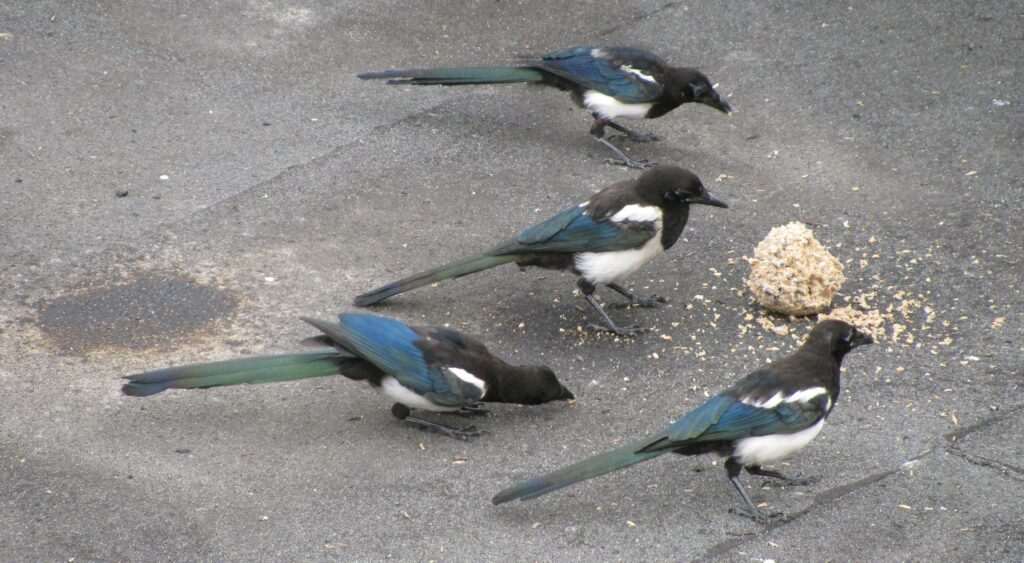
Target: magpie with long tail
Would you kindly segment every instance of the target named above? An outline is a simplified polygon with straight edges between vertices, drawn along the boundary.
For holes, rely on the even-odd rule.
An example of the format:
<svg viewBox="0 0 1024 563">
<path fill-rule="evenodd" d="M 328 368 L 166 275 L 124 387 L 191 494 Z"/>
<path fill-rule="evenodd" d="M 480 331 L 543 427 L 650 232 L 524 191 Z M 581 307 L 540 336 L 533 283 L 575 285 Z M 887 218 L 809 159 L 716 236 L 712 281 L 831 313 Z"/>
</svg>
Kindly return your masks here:
<svg viewBox="0 0 1024 563">
<path fill-rule="evenodd" d="M 621 328 L 614 323 L 592 295 L 598 285 L 605 285 L 629 299 L 631 304 L 650 307 L 657 306 L 662 299 L 655 297 L 644 299 L 637 297 L 619 284 L 661 253 L 675 244 L 687 223 L 690 205 L 701 204 L 726 208 L 727 204 L 710 193 L 693 172 L 674 166 L 659 165 L 645 171 L 635 180 L 616 183 L 598 192 L 589 199 L 519 233 L 517 237 L 483 254 L 464 259 L 393 282 L 356 297 L 353 304 L 361 307 L 374 304 L 398 294 L 443 280 L 451 279 L 512 262 L 523 268 L 528 266 L 571 271 L 578 275 L 577 284 L 584 297 L 604 322 L 603 326 L 590 327 L 626 336 L 644 330 L 638 327 Z"/>
<path fill-rule="evenodd" d="M 555 51 L 515 66 L 503 67 L 473 67 L 395 70 L 357 74 L 360 79 L 388 79 L 388 84 L 435 85 L 469 85 L 519 83 L 538 83 L 570 92 L 576 105 L 590 111 L 594 119 L 590 133 L 617 157 L 612 162 L 643 169 L 648 163 L 632 159 L 604 138 L 606 126 L 617 130 L 636 143 L 661 140 L 657 135 L 637 133 L 616 122 L 618 118 L 647 119 L 659 118 L 685 103 L 704 104 L 727 114 L 732 112 L 730 105 L 722 98 L 705 75 L 693 68 L 671 66 L 659 56 L 643 49 L 628 47 L 578 47 Z"/>
<path fill-rule="evenodd" d="M 496 357 L 477 339 L 447 328 L 408 326 L 394 319 L 366 314 L 341 314 L 337 323 L 305 317 L 301 318 L 324 333 L 309 340 L 329 348 L 299 353 L 230 360 L 162 369 L 129 376 L 122 389 L 123 394 L 139 397 L 152 395 L 168 389 L 200 389 L 226 385 L 266 383 L 340 374 L 352 380 L 366 382 L 396 403 L 390 412 L 399 419 L 463 440 L 481 434 L 475 427 L 456 428 L 411 415 L 411 409 L 467 415 L 487 413 L 479 403 L 495 402 L 534 405 L 575 398 L 547 366 L 511 365 Z"/>
<path fill-rule="evenodd" d="M 763 522 L 785 517 L 780 513 L 765 513 L 756 507 L 738 479 L 742 469 L 753 475 L 775 478 L 792 485 L 810 484 L 810 479 L 789 479 L 780 473 L 761 466 L 789 458 L 811 442 L 821 430 L 839 396 L 841 363 L 846 353 L 859 346 L 873 343 L 871 336 L 842 321 L 826 320 L 816 326 L 800 349 L 785 358 L 761 367 L 679 419 L 663 431 L 577 463 L 550 474 L 523 482 L 499 492 L 492 500 L 495 505 L 517 499 L 529 500 L 584 480 L 622 469 L 667 453 L 690 455 L 714 453 L 727 458 L 724 465 L 729 479 L 746 505 L 729 511 Z"/>
</svg>

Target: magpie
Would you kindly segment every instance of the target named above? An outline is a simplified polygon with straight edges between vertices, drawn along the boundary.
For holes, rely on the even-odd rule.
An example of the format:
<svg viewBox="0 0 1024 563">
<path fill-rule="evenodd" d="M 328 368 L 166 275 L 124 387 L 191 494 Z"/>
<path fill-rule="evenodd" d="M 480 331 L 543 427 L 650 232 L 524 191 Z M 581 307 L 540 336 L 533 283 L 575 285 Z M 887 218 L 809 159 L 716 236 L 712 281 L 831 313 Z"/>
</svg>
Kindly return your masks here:
<svg viewBox="0 0 1024 563">
<path fill-rule="evenodd" d="M 690 455 L 714 453 L 727 458 L 724 465 L 729 479 L 747 507 L 729 510 L 763 523 L 785 516 L 780 513 L 766 513 L 757 509 L 737 478 L 743 468 L 752 475 L 775 478 L 792 485 L 809 484 L 812 480 L 788 479 L 780 473 L 761 466 L 788 458 L 807 445 L 821 430 L 839 395 L 840 365 L 846 353 L 859 346 L 873 343 L 871 336 L 842 321 L 826 320 L 816 326 L 800 349 L 785 358 L 757 369 L 730 387 L 674 422 L 666 430 L 580 462 L 547 475 L 517 484 L 498 493 L 491 501 L 496 505 L 516 499 L 529 500 L 581 481 L 621 469 L 667 453 Z"/>
<path fill-rule="evenodd" d="M 549 367 L 528 365 L 513 366 L 492 355 L 479 340 L 451 329 L 435 327 L 411 327 L 394 319 L 366 314 L 341 314 L 337 323 L 305 317 L 301 318 L 324 333 L 307 341 L 332 348 L 298 353 L 239 359 L 167 368 L 129 376 L 121 391 L 126 395 L 140 397 L 152 395 L 167 389 L 191 389 L 250 383 L 266 383 L 340 374 L 354 381 L 364 381 L 395 402 L 390 412 L 399 419 L 461 439 L 479 435 L 475 427 L 457 428 L 433 422 L 410 414 L 412 409 L 468 415 L 486 413 L 479 403 L 496 402 L 535 405 L 558 400 L 574 400 L 574 394 L 563 386 Z"/>
<path fill-rule="evenodd" d="M 727 204 L 710 193 L 693 172 L 674 166 L 659 165 L 645 171 L 635 180 L 616 183 L 598 192 L 589 199 L 519 233 L 517 237 L 482 254 L 464 259 L 393 282 L 356 297 L 353 304 L 362 307 L 377 303 L 397 294 L 442 280 L 455 278 L 511 262 L 523 268 L 530 266 L 571 271 L 578 276 L 577 284 L 587 302 L 594 308 L 604 322 L 604 326 L 590 325 L 599 330 L 607 330 L 619 335 L 630 335 L 644 330 L 637 327 L 619 328 L 609 317 L 593 297 L 597 285 L 604 285 L 628 298 L 631 304 L 652 307 L 665 300 L 656 297 L 640 299 L 619 284 L 677 241 L 687 223 L 690 204 L 701 204 L 727 208 Z"/>
<path fill-rule="evenodd" d="M 634 142 L 647 142 L 661 140 L 657 135 L 637 133 L 615 122 L 617 118 L 652 119 L 664 115 L 685 103 L 695 102 L 709 106 L 727 114 L 732 112 L 730 105 L 722 99 L 706 76 L 697 69 L 671 66 L 660 57 L 646 50 L 630 47 L 578 47 L 559 50 L 543 55 L 540 60 L 530 60 L 512 67 L 475 67 L 397 70 L 357 74 L 360 79 L 389 79 L 388 84 L 437 85 L 471 85 L 527 82 L 551 86 L 570 93 L 575 104 L 591 112 L 595 120 L 589 132 L 618 158 L 612 162 L 635 168 L 645 168 L 646 162 L 631 159 L 604 138 L 606 126 L 618 131 Z"/>
</svg>

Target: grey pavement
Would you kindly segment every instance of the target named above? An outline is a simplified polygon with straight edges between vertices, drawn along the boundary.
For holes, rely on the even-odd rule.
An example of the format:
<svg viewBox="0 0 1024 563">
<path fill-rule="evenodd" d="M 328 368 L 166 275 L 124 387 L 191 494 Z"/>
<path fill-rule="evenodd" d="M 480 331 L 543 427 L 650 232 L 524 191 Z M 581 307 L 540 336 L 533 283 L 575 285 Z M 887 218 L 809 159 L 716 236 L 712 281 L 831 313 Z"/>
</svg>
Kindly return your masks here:
<svg viewBox="0 0 1024 563">
<path fill-rule="evenodd" d="M 767 2 L 601 1 L 581 3 L 236 0 L 231 2 L 4 2 L 0 7 L 0 551 L 4 560 L 588 560 L 1024 560 L 1024 303 L 1023 294 L 1024 10 L 1019 2 Z M 591 319 L 567 274 L 507 267 L 412 292 L 373 310 L 416 324 L 447 324 L 480 337 L 510 361 L 548 363 L 579 396 L 575 405 L 501 406 L 478 424 L 490 433 L 468 444 L 399 424 L 369 387 L 338 378 L 129 398 L 119 395 L 120 376 L 167 365 L 294 350 L 311 331 L 297 315 L 333 316 L 367 288 L 486 247 L 604 186 L 637 173 L 603 164 L 604 150 L 587 135 L 589 117 L 560 92 L 517 85 L 458 89 L 393 87 L 356 80 L 358 71 L 417 66 L 504 63 L 518 55 L 586 44 L 635 44 L 706 71 L 738 111 L 732 118 L 693 105 L 637 127 L 667 138 L 657 145 L 626 145 L 631 154 L 690 167 L 731 209 L 695 208 L 682 242 L 636 276 L 634 289 L 672 298 L 663 310 L 614 310 L 617 319 L 649 325 L 654 332 L 630 341 L 580 331 Z M 727 513 L 739 500 L 713 457 L 657 460 L 529 502 L 494 508 L 488 501 L 498 489 L 662 426 L 759 364 L 794 349 L 811 322 L 772 318 L 791 333 L 767 332 L 743 284 L 754 247 L 770 227 L 801 219 L 845 263 L 848 280 L 837 300 L 891 311 L 883 341 L 848 357 L 840 402 L 819 439 L 782 469 L 820 478 L 809 487 L 763 489 L 745 477 L 755 501 L 794 517 L 768 529 Z"/>
</svg>

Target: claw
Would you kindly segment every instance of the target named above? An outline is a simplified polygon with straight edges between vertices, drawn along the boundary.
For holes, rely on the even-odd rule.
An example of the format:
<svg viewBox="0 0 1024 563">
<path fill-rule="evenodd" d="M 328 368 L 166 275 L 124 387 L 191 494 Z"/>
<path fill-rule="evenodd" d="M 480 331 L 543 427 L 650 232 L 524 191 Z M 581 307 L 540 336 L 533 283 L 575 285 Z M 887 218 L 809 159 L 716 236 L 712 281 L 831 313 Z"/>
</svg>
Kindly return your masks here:
<svg viewBox="0 0 1024 563">
<path fill-rule="evenodd" d="M 745 508 L 738 508 L 734 507 L 729 509 L 729 513 L 749 518 L 760 524 L 765 525 L 776 522 L 787 522 L 789 518 L 781 512 L 774 512 L 768 513 L 757 510 L 755 512 Z"/>
<path fill-rule="evenodd" d="M 404 421 L 421 427 L 425 429 L 431 429 L 450 437 L 462 440 L 467 440 L 481 435 L 485 432 L 479 430 L 474 426 L 469 426 L 462 428 L 457 428 L 423 419 L 415 416 L 410 416 L 404 417 Z"/>
<path fill-rule="evenodd" d="M 636 160 L 627 158 L 625 159 L 607 158 L 604 162 L 608 164 L 624 166 L 638 170 L 644 170 L 649 167 L 654 166 L 656 163 L 645 159 L 641 160 Z"/>
<path fill-rule="evenodd" d="M 480 436 L 483 432 L 474 426 L 468 426 L 460 429 L 453 429 L 449 435 L 455 438 L 467 441 L 474 437 Z"/>
<path fill-rule="evenodd" d="M 631 337 L 648 332 L 652 329 L 644 327 L 637 325 L 626 327 L 620 327 L 616 326 L 610 327 L 604 325 L 592 324 L 588 324 L 586 328 L 598 332 L 609 332 L 621 337 Z"/>
<path fill-rule="evenodd" d="M 655 295 L 647 298 L 637 298 L 625 303 L 616 303 L 611 305 L 612 308 L 628 308 L 634 306 L 645 308 L 659 308 L 664 304 L 668 303 L 668 299 Z"/>
<path fill-rule="evenodd" d="M 457 411 L 449 413 L 464 417 L 485 416 L 489 416 L 491 411 L 489 411 L 478 404 L 470 406 L 462 407 Z"/>
</svg>

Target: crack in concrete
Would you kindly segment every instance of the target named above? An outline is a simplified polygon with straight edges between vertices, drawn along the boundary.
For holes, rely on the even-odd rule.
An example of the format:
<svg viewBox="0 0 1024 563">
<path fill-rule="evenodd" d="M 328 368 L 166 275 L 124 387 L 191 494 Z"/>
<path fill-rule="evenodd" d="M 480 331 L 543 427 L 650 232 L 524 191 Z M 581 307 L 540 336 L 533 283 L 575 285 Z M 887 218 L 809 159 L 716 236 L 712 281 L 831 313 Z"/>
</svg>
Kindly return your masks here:
<svg viewBox="0 0 1024 563">
<path fill-rule="evenodd" d="M 758 531 L 748 535 L 727 540 L 714 545 L 693 561 L 703 561 L 717 559 L 736 548 L 750 538 L 761 535 L 790 523 L 819 506 L 823 506 L 836 500 L 850 493 L 868 486 L 898 473 L 901 469 L 897 468 L 874 474 L 854 482 L 829 489 L 815 496 L 811 504 L 805 508 L 789 515 L 786 519 L 766 525 Z M 931 453 L 931 449 L 926 453 Z"/>
<path fill-rule="evenodd" d="M 801 510 L 788 515 L 786 519 L 766 525 L 759 530 L 751 534 L 723 541 L 711 547 L 692 561 L 702 561 L 719 559 L 730 551 L 738 547 L 749 539 L 762 535 L 793 522 L 814 509 L 834 502 L 850 493 L 860 490 L 900 472 L 906 463 L 913 463 L 936 451 L 932 448 L 921 453 L 916 456 L 901 463 L 899 467 L 873 474 L 856 481 L 828 489 L 815 495 L 810 505 Z"/>
<path fill-rule="evenodd" d="M 763 535 L 792 522 L 816 508 L 827 505 L 850 493 L 860 490 L 900 472 L 908 465 L 912 465 L 936 452 L 940 448 L 930 448 L 904 461 L 896 468 L 876 473 L 854 482 L 832 488 L 816 494 L 810 505 L 803 509 L 793 513 L 783 520 L 769 524 L 754 532 L 720 542 L 711 547 L 693 561 L 713 560 L 718 559 L 752 538 Z M 1024 469 L 1012 466 L 999 461 L 967 453 L 960 449 L 956 442 L 976 432 L 983 430 L 1024 410 L 1024 402 L 991 417 L 984 419 L 942 436 L 950 444 L 945 449 L 971 463 L 1000 470 L 1015 479 L 1024 480 Z"/>
<path fill-rule="evenodd" d="M 971 434 L 989 427 L 1005 419 L 1016 415 L 1024 410 L 1024 402 L 1010 408 L 995 416 L 981 420 L 969 426 L 962 427 L 955 431 L 944 435 L 945 440 L 953 444 Z"/>
<path fill-rule="evenodd" d="M 1024 469 L 1020 468 L 989 458 L 968 453 L 957 446 L 949 446 L 946 451 L 962 458 L 970 463 L 984 467 L 987 467 L 999 470 L 1008 476 L 1017 480 L 1024 481 Z"/>
<path fill-rule="evenodd" d="M 371 128 L 354 140 L 335 146 L 329 150 L 311 157 L 304 161 L 291 164 L 281 169 L 277 172 L 246 187 L 215 200 L 204 206 L 194 210 L 187 215 L 174 220 L 169 224 L 173 224 L 182 220 L 189 221 L 195 219 L 197 213 L 201 213 L 244 195 L 252 191 L 274 183 L 294 171 L 302 169 L 314 163 L 323 161 L 343 154 L 345 150 L 352 146 L 360 143 L 360 139 L 376 135 L 385 132 L 437 110 L 458 100 L 461 96 L 453 96 L 425 109 L 404 116 L 396 120 L 378 125 Z"/>
<path fill-rule="evenodd" d="M 959 457 L 970 463 L 980 466 L 995 469 L 1014 479 L 1024 481 L 1024 468 L 1019 467 L 994 459 L 969 453 L 960 446 L 962 439 L 974 433 L 984 429 L 1024 411 L 1024 404 L 1019 404 L 995 416 L 980 421 L 947 434 L 943 437 L 950 444 L 946 447 L 946 451 Z"/>
</svg>

